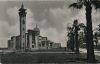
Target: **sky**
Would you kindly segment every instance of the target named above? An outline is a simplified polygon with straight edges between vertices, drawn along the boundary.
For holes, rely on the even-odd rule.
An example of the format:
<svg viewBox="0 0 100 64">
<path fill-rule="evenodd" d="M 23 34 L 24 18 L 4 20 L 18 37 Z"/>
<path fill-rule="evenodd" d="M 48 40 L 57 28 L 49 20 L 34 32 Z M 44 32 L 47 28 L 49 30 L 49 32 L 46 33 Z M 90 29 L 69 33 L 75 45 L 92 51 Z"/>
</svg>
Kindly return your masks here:
<svg viewBox="0 0 100 64">
<path fill-rule="evenodd" d="M 19 23 L 19 17 L 18 12 L 20 11 L 18 11 L 21 6 L 21 5 L 23 1 L 24 6 L 27 10 L 26 22 L 26 26 L 27 30 L 30 29 L 34 29 L 34 28 L 36 25 L 37 24 L 40 29 L 41 35 L 47 37 L 48 37 L 49 40 L 59 43 L 61 43 L 62 46 L 66 46 L 67 36 L 67 26 L 71 25 L 75 19 L 78 19 L 79 23 L 86 23 L 85 16 L 85 7 L 84 7 L 80 10 L 79 10 L 72 8 L 68 8 L 68 7 L 70 4 L 75 2 L 77 0 L 27 0 L 29 1 L 25 0 L 0 0 L 0 47 L 7 47 L 7 40 L 8 40 L 12 37 L 10 36 L 15 36 L 19 35 L 19 26 L 20 28 Z M 92 16 L 93 28 L 99 27 L 96 25 L 100 24 L 100 10 L 95 10 L 93 7 Z"/>
</svg>

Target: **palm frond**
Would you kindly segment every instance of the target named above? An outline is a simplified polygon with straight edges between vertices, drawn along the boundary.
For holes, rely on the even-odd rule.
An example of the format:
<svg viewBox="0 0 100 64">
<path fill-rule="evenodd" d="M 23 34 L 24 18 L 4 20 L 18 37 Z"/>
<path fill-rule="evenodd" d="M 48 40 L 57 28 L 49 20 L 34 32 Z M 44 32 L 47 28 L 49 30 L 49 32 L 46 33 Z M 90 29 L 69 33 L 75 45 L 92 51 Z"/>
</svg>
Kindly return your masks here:
<svg viewBox="0 0 100 64">
<path fill-rule="evenodd" d="M 74 3 L 70 5 L 69 4 L 69 9 L 71 7 L 75 8 L 80 9 L 82 8 L 83 4 Z"/>
<path fill-rule="evenodd" d="M 95 6 L 95 10 L 96 9 L 100 8 L 100 0 L 92 0 L 91 3 L 92 4 Z"/>
</svg>

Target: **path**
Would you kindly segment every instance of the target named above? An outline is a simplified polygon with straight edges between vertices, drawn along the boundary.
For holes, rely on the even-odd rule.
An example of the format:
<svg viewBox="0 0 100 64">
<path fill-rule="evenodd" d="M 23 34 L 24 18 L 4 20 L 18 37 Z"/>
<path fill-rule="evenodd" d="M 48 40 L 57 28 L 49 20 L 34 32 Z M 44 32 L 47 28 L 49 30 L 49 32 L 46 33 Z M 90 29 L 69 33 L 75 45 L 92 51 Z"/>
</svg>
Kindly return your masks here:
<svg viewBox="0 0 100 64">
<path fill-rule="evenodd" d="M 83 53 L 87 53 L 87 50 L 82 48 L 80 48 L 80 51 Z M 95 50 L 94 53 L 95 51 L 95 55 L 100 56 L 100 51 Z"/>
</svg>

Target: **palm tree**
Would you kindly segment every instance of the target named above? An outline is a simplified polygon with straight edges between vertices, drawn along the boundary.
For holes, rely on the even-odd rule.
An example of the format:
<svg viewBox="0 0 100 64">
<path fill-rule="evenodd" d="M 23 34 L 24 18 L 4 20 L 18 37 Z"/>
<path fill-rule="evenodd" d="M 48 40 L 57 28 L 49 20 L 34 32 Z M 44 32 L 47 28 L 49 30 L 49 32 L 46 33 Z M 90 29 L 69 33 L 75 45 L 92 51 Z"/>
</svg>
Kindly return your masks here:
<svg viewBox="0 0 100 64">
<path fill-rule="evenodd" d="M 69 27 L 68 25 L 67 29 L 68 31 L 68 35 L 66 35 L 70 38 L 69 39 L 67 42 L 67 47 L 71 49 L 73 52 L 74 50 L 74 38 L 73 27 Z"/>
<path fill-rule="evenodd" d="M 85 27 L 84 23 L 80 23 L 79 26 L 80 28 L 84 28 Z"/>
<path fill-rule="evenodd" d="M 80 23 L 79 26 L 81 28 L 83 28 L 84 32 L 84 38 L 86 37 L 86 25 L 85 27 L 84 23 Z M 86 41 L 83 41 L 85 42 L 86 42 Z M 87 39 L 84 39 L 85 40 Z"/>
<path fill-rule="evenodd" d="M 67 28 L 68 34 L 67 33 L 68 39 L 67 44 L 67 48 L 70 49 L 70 42 L 71 36 L 70 38 L 71 27 L 68 26 Z"/>
<path fill-rule="evenodd" d="M 78 24 L 78 20 L 74 20 L 73 25 L 75 33 L 75 43 L 76 49 L 76 53 L 79 53 L 79 46 L 78 35 L 79 25 Z"/>
<path fill-rule="evenodd" d="M 81 33 L 80 36 L 81 34 L 79 41 L 80 39 L 80 41 L 83 46 L 83 43 L 86 43 L 86 38 L 85 40 L 86 34 L 86 32 L 84 23 L 80 23 L 79 26 L 79 28 L 83 30 L 84 31 L 79 33 Z"/>
<path fill-rule="evenodd" d="M 92 24 L 92 20 L 91 16 L 92 10 L 92 5 L 94 5 L 95 9 L 96 9 L 100 8 L 100 4 L 99 6 L 100 2 L 99 0 L 77 0 L 77 2 L 70 5 L 69 6 L 69 7 L 73 7 L 79 9 L 80 9 L 84 6 L 83 5 L 87 8 L 85 9 L 86 11 L 86 22 L 87 20 L 86 25 L 86 32 L 87 30 L 86 34 L 87 33 L 86 37 L 87 41 L 87 58 L 88 62 L 94 62 L 95 61 L 94 48 L 93 41 L 93 37 Z"/>
</svg>

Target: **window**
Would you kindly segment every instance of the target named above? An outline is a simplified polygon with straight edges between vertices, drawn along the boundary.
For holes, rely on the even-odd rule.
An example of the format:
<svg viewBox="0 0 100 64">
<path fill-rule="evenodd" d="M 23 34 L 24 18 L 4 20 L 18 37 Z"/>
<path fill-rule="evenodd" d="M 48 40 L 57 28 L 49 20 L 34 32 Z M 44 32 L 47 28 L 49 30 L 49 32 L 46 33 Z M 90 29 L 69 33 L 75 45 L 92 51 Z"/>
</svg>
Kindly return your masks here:
<svg viewBox="0 0 100 64">
<path fill-rule="evenodd" d="M 24 25 L 25 23 L 25 21 L 23 17 L 22 16 L 21 20 Z"/>
<path fill-rule="evenodd" d="M 23 24 L 25 24 L 25 21 L 23 19 Z"/>
<path fill-rule="evenodd" d="M 42 41 L 42 45 L 44 48 L 45 44 L 45 41 Z"/>
<path fill-rule="evenodd" d="M 32 48 L 34 48 L 34 45 L 32 45 Z"/>
</svg>

